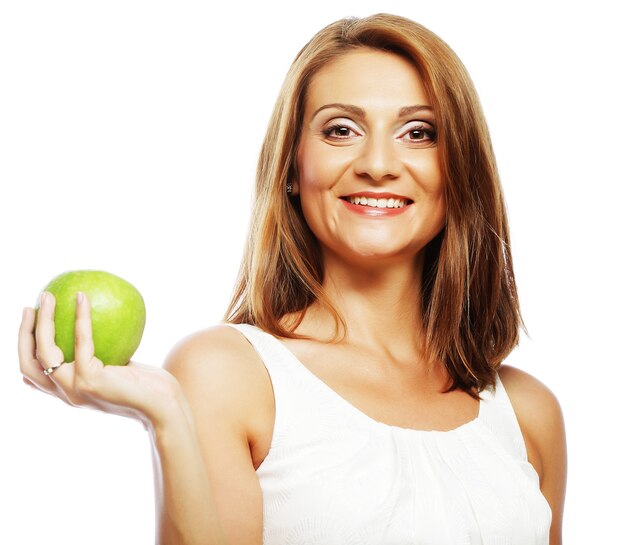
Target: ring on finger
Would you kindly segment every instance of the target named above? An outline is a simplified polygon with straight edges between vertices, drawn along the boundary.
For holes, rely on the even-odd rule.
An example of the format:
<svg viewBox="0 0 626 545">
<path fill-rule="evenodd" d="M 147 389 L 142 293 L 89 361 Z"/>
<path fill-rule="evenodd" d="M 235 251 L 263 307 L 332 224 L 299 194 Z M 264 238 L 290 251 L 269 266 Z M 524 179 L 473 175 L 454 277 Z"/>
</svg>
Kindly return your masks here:
<svg viewBox="0 0 626 545">
<path fill-rule="evenodd" d="M 50 375 L 57 369 L 65 363 L 66 362 L 62 362 L 47 368 L 43 371 L 44 375 L 48 376 Z"/>
</svg>

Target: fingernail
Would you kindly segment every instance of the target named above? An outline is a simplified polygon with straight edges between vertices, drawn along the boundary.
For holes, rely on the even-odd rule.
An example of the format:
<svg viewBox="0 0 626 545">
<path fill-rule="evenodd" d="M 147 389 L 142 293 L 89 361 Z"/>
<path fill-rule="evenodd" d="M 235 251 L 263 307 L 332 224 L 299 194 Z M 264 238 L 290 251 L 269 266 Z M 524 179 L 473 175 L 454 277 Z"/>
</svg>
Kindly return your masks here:
<svg viewBox="0 0 626 545">
<path fill-rule="evenodd" d="M 45 302 L 47 297 L 47 293 L 45 291 L 41 293 L 40 298 L 40 307 L 44 305 Z"/>
<path fill-rule="evenodd" d="M 84 297 L 84 296 L 83 292 L 79 292 L 81 291 L 77 292 L 77 300 L 78 304 L 82 304 Z"/>
</svg>

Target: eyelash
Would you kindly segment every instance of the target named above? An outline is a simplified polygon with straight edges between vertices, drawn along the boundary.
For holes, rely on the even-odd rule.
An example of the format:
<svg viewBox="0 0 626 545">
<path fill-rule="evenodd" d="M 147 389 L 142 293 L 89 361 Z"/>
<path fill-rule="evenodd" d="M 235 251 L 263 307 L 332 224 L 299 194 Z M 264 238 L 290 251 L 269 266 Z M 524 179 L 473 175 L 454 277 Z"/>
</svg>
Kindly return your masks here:
<svg viewBox="0 0 626 545">
<path fill-rule="evenodd" d="M 416 125 L 404 133 L 407 134 L 417 131 L 425 134 L 428 138 L 430 142 L 436 142 L 436 130 L 427 128 L 425 125 Z M 344 124 L 337 123 L 325 128 L 322 132 L 325 136 L 330 138 L 333 131 L 339 129 L 347 129 L 354 132 L 350 127 Z M 334 136 L 333 138 L 340 140 L 345 140 L 347 137 Z M 414 142 L 421 142 L 426 141 L 425 139 L 413 140 L 409 139 L 409 141 Z"/>
</svg>

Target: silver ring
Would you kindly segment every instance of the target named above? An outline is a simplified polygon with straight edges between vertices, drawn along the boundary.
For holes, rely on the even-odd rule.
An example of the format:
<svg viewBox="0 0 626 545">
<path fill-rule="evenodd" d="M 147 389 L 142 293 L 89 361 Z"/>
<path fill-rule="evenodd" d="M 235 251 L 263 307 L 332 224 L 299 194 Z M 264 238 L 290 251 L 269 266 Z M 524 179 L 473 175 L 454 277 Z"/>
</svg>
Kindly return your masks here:
<svg viewBox="0 0 626 545">
<path fill-rule="evenodd" d="M 44 375 L 48 376 L 50 375 L 57 369 L 66 362 L 62 362 L 60 363 L 55 365 L 48 368 L 43 371 L 44 373 Z"/>
</svg>

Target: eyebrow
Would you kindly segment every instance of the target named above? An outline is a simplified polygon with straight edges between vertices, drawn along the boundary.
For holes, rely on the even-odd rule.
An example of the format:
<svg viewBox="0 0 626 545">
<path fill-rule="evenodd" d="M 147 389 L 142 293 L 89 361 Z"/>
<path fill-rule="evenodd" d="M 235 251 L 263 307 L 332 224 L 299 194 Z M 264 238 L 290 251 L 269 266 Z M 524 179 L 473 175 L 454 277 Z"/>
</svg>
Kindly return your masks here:
<svg viewBox="0 0 626 545">
<path fill-rule="evenodd" d="M 366 117 L 366 111 L 359 107 L 354 105 L 339 103 L 330 103 L 322 106 L 315 111 L 312 117 L 313 119 L 321 110 L 332 108 L 342 109 L 360 117 Z M 414 105 L 410 106 L 401 107 L 398 113 L 398 117 L 402 117 L 414 113 L 422 111 L 427 111 L 432 112 L 433 110 L 431 106 L 425 105 Z"/>
</svg>

